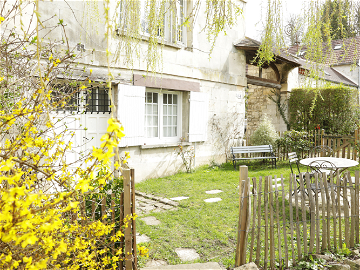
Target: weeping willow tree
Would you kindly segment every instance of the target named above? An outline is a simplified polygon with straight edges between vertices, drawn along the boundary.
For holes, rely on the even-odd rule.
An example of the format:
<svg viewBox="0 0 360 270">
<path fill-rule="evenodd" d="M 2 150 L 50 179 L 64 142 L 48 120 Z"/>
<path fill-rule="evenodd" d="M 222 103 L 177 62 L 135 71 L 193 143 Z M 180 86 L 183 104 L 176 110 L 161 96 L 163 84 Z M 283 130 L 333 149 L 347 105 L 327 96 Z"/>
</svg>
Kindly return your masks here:
<svg viewBox="0 0 360 270">
<path fill-rule="evenodd" d="M 313 0 L 309 1 L 304 1 L 303 6 L 302 13 L 304 32 L 300 41 L 299 49 L 306 49 L 305 59 L 315 64 L 313 69 L 311 75 L 314 79 L 320 79 L 321 72 L 315 72 L 315 69 L 322 70 L 321 65 L 316 64 L 326 64 L 330 65 L 332 59 L 328 57 L 332 52 L 332 41 L 336 39 L 343 39 L 355 36 L 357 25 L 356 14 L 358 13 L 356 2 L 336 0 Z M 286 52 L 286 39 L 287 33 L 283 26 L 283 15 L 282 11 L 283 5 L 282 0 L 267 0 L 267 7 L 265 21 L 265 27 L 261 45 L 257 55 L 259 65 L 273 61 L 275 54 Z M 346 44 L 343 48 L 346 54 L 350 46 L 355 45 L 354 41 Z"/>
<path fill-rule="evenodd" d="M 111 24 L 111 29 L 116 29 L 116 33 L 118 41 L 117 48 L 114 58 L 115 61 L 120 61 L 130 68 L 134 67 L 134 62 L 140 58 L 142 41 L 146 40 L 146 45 L 145 59 L 148 71 L 156 72 L 162 69 L 162 53 L 163 45 L 168 42 L 175 43 L 179 42 L 184 34 L 183 30 L 185 27 L 192 31 L 200 11 L 205 11 L 205 22 L 201 31 L 205 31 L 208 42 L 211 44 L 210 52 L 210 56 L 214 48 L 216 40 L 220 33 L 226 34 L 226 30 L 233 28 L 236 24 L 237 19 L 242 13 L 241 1 L 229 0 L 197 0 L 193 1 L 177 0 L 122 0 L 117 2 L 114 17 L 107 23 Z M 166 35 L 170 32 L 170 37 Z"/>
<path fill-rule="evenodd" d="M 308 71 L 304 86 L 314 92 L 313 107 L 317 98 L 322 98 L 320 92 L 316 90 L 320 86 L 331 84 L 325 80 L 325 73 L 324 68 L 336 63 L 337 60 L 333 49 L 335 39 L 338 39 L 337 44 L 341 42 L 343 52 L 342 59 L 352 57 L 353 67 L 356 65 L 357 57 L 357 43 L 355 39 L 357 31 L 359 25 L 358 21 L 358 2 L 349 0 L 313 0 L 309 1 L 304 1 L 300 16 L 302 18 L 301 25 L 303 32 L 296 45 L 299 52 L 302 51 L 307 64 L 306 68 Z M 257 63 L 260 65 L 274 61 L 275 54 L 285 54 L 289 52 L 286 42 L 286 37 L 290 36 L 287 29 L 283 27 L 283 15 L 282 10 L 283 4 L 282 0 L 267 0 L 267 7 L 265 21 L 265 28 L 262 43 L 257 54 Z M 297 28 L 292 29 L 296 32 Z"/>
</svg>

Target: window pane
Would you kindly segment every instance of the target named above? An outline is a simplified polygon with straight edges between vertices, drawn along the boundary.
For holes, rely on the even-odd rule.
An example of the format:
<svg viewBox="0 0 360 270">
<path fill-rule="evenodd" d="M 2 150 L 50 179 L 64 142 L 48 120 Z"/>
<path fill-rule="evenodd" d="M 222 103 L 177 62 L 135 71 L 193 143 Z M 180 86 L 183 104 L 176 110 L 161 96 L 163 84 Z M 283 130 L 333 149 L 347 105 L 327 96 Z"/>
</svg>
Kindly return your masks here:
<svg viewBox="0 0 360 270">
<path fill-rule="evenodd" d="M 146 95 L 146 103 L 152 103 L 152 93 L 151 92 L 147 92 Z"/>
<path fill-rule="evenodd" d="M 163 114 L 166 115 L 167 115 L 167 107 L 165 104 L 163 107 Z"/>
<path fill-rule="evenodd" d="M 158 114 L 158 105 L 154 104 L 153 107 L 153 114 L 156 115 Z"/>
<path fill-rule="evenodd" d="M 168 128 L 166 127 L 163 128 L 163 134 L 164 132 L 163 136 L 165 137 L 168 137 Z"/>
<path fill-rule="evenodd" d="M 153 118 L 152 125 L 157 127 L 158 125 L 158 117 L 157 116 L 153 116 Z"/>
<path fill-rule="evenodd" d="M 157 105 L 158 101 L 158 93 L 152 93 L 153 95 L 153 103 L 156 103 Z"/>
<path fill-rule="evenodd" d="M 152 128 L 153 132 L 153 137 L 158 137 L 158 128 L 156 127 L 154 127 Z"/>
<path fill-rule="evenodd" d="M 150 104 L 146 104 L 145 113 L 147 114 L 151 114 L 153 109 L 152 107 L 154 107 Z"/>
<path fill-rule="evenodd" d="M 177 104 L 177 95 L 173 95 L 173 104 Z"/>
<path fill-rule="evenodd" d="M 173 125 L 177 125 L 177 116 L 174 116 L 173 119 Z"/>
<path fill-rule="evenodd" d="M 167 116 L 163 116 L 163 124 L 164 126 L 168 124 L 167 119 L 168 117 Z"/>
<path fill-rule="evenodd" d="M 173 127 L 172 130 L 173 128 L 173 136 L 177 136 L 177 127 Z"/>
<path fill-rule="evenodd" d="M 177 105 L 173 106 L 173 114 L 171 115 L 177 115 L 177 106 L 175 106 Z"/>
<path fill-rule="evenodd" d="M 167 101 L 168 94 L 163 94 L 163 104 L 168 104 Z"/>
</svg>

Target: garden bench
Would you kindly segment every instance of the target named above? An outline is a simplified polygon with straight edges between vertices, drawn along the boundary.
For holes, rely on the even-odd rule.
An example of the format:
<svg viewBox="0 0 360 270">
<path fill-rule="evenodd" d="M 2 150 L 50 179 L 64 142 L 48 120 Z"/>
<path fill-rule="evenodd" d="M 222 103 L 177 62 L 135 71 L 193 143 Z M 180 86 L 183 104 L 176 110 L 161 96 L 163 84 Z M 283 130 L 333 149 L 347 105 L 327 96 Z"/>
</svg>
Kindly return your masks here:
<svg viewBox="0 0 360 270">
<path fill-rule="evenodd" d="M 277 158 L 274 153 L 272 147 L 272 145 L 258 145 L 254 146 L 250 146 L 232 147 L 231 148 L 232 159 L 234 164 L 234 169 L 236 169 L 236 161 L 239 160 L 262 159 L 271 159 L 272 163 L 272 167 L 275 163 L 275 169 L 276 167 L 276 160 Z M 264 154 L 262 156 L 255 156 L 252 154 L 258 154 L 260 153 Z M 249 154 L 245 157 L 242 157 L 242 154 Z M 240 157 L 236 157 L 239 153 Z M 267 153 L 269 153 L 269 155 L 264 155 Z"/>
</svg>

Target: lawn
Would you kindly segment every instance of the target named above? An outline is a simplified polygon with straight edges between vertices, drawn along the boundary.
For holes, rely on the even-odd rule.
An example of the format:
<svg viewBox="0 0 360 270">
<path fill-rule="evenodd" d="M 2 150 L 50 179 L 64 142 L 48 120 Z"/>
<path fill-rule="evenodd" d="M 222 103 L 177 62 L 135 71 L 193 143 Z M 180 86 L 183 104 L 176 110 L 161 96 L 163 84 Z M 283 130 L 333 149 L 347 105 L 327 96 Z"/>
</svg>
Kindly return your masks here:
<svg viewBox="0 0 360 270">
<path fill-rule="evenodd" d="M 203 166 L 191 174 L 181 173 L 162 178 L 146 180 L 136 185 L 136 189 L 147 193 L 167 198 L 186 196 L 190 199 L 180 201 L 177 211 L 154 212 L 147 215 L 156 217 L 162 223 L 156 226 L 148 226 L 140 219 L 146 215 L 137 218 L 137 233 L 145 234 L 152 240 L 144 245 L 150 248 L 149 259 L 165 260 L 169 264 L 182 263 L 175 252 L 175 248 L 193 248 L 200 254 L 200 258 L 197 262 L 218 262 L 226 267 L 234 267 L 239 205 L 238 187 L 239 183 L 239 170 L 234 170 L 232 164 L 224 164 L 220 166 Z M 248 161 L 242 165 L 248 165 L 250 178 L 270 175 L 279 177 L 283 175 L 285 179 L 285 183 L 287 187 L 290 170 L 288 162 L 278 162 L 277 169 L 273 169 L 270 163 Z M 223 201 L 212 203 L 206 203 L 203 199 L 220 197 Z M 220 189 L 224 192 L 213 195 L 205 194 L 206 190 Z M 141 258 L 139 266 L 143 266 L 147 259 Z M 306 172 L 306 168 L 302 166 L 301 171 Z M 350 171 L 359 170 L 358 166 Z"/>
<path fill-rule="evenodd" d="M 177 211 L 169 211 L 147 214 L 157 218 L 162 223 L 156 227 L 145 225 L 141 218 L 137 219 L 137 232 L 148 235 L 152 241 L 148 244 L 150 249 L 149 258 L 165 260 L 170 264 L 177 264 L 181 262 L 175 252 L 175 248 L 194 248 L 200 255 L 199 263 L 212 261 L 221 263 L 226 267 L 233 267 L 236 242 L 239 205 L 238 187 L 239 183 L 239 172 L 234 170 L 232 164 L 224 164 L 220 166 L 203 166 L 191 174 L 179 173 L 168 177 L 146 180 L 136 185 L 137 190 L 167 198 L 186 196 L 190 198 L 181 201 Z M 287 162 L 278 163 L 278 169 L 272 169 L 270 163 L 254 162 L 249 161 L 244 165 L 248 165 L 250 177 L 273 175 L 288 177 L 291 173 Z M 206 203 L 203 199 L 219 197 L 223 200 L 215 203 Z M 211 195 L 205 193 L 206 190 L 221 189 L 222 193 Z"/>
</svg>

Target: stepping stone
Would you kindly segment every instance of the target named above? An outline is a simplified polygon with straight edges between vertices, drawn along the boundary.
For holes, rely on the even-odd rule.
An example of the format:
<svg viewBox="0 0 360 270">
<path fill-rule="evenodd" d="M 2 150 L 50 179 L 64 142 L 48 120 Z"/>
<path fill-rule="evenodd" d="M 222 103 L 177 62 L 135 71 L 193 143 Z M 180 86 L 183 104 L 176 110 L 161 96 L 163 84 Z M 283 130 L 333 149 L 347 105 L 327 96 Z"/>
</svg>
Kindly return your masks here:
<svg viewBox="0 0 360 270">
<path fill-rule="evenodd" d="M 181 196 L 179 197 L 169 198 L 172 200 L 178 201 L 190 198 L 188 197 Z"/>
<path fill-rule="evenodd" d="M 212 203 L 213 202 L 217 202 L 223 200 L 220 198 L 211 198 L 203 200 L 206 202 Z"/>
<path fill-rule="evenodd" d="M 152 267 L 166 266 L 167 264 L 167 262 L 162 260 L 150 260 L 152 261 L 148 261 L 145 265 L 145 267 L 154 268 Z"/>
<path fill-rule="evenodd" d="M 200 258 L 199 254 L 194 250 L 196 249 L 182 248 L 176 248 L 175 251 L 181 260 L 182 261 L 192 261 Z"/>
<path fill-rule="evenodd" d="M 140 235 L 141 234 L 137 234 L 136 238 L 136 242 L 139 243 L 143 243 L 150 242 L 150 238 L 144 234 Z"/>
<path fill-rule="evenodd" d="M 140 219 L 144 221 L 146 225 L 158 225 L 162 223 L 154 217 L 152 216 L 147 216 L 149 217 L 144 217 Z"/>
<path fill-rule="evenodd" d="M 222 190 L 212 190 L 208 191 L 205 191 L 206 194 L 215 194 L 223 192 Z"/>
</svg>

